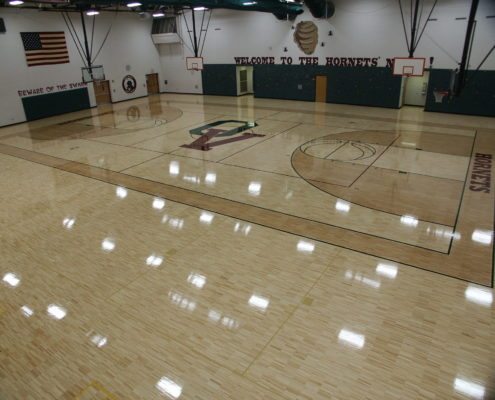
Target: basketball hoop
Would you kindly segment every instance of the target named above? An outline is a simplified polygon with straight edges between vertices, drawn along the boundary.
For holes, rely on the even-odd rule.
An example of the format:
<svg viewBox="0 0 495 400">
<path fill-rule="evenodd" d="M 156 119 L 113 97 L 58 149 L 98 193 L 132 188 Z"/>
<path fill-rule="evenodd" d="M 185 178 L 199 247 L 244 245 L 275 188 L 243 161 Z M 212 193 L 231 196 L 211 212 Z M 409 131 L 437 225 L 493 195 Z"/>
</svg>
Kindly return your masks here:
<svg viewBox="0 0 495 400">
<path fill-rule="evenodd" d="M 424 76 L 425 58 L 415 58 L 395 57 L 393 64 L 393 75 L 398 76 L 404 76 L 408 77 L 413 76 Z"/>
<path fill-rule="evenodd" d="M 89 68 L 87 67 L 83 67 L 81 68 L 82 72 L 82 81 L 86 83 L 92 82 L 94 81 L 98 82 L 99 81 L 105 80 L 105 76 L 103 66 L 99 65 L 94 65 Z"/>
<path fill-rule="evenodd" d="M 433 93 L 435 100 L 436 103 L 442 103 L 445 96 L 449 95 L 449 91 L 441 90 L 434 90 Z"/>
<path fill-rule="evenodd" d="M 187 57 L 186 60 L 186 67 L 188 70 L 192 70 L 197 71 L 203 70 L 203 58 L 201 57 Z"/>
</svg>

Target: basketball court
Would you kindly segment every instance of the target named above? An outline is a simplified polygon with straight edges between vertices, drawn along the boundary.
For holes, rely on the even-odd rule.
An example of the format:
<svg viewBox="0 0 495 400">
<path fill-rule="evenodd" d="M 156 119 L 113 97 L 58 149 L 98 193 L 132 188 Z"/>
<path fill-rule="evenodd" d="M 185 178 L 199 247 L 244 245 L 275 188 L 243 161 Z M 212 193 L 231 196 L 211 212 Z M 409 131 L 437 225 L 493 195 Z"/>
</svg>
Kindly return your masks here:
<svg viewBox="0 0 495 400">
<path fill-rule="evenodd" d="M 2 226 L 0 305 L 0 398 L 11 399 L 452 399 L 492 399 L 495 395 L 494 354 L 495 326 L 493 298 L 495 194 L 491 176 L 495 145 L 494 117 L 425 111 L 420 107 L 390 108 L 258 97 L 252 94 L 233 96 L 163 92 L 163 72 L 146 74 L 147 95 L 44 118 L 0 127 L 0 219 Z M 421 57 L 396 57 L 389 75 L 405 80 L 424 73 L 429 61 Z M 112 98 L 112 82 L 107 69 L 84 70 L 94 88 L 95 98 L 104 97 L 98 85 Z M 440 105 L 455 101 L 454 86 L 428 88 L 429 101 Z M 183 67 L 187 73 L 202 73 L 203 59 L 197 54 L 202 42 L 198 40 Z M 127 69 L 122 88 L 142 86 Z M 254 67 L 254 79 L 262 79 Z"/>
</svg>

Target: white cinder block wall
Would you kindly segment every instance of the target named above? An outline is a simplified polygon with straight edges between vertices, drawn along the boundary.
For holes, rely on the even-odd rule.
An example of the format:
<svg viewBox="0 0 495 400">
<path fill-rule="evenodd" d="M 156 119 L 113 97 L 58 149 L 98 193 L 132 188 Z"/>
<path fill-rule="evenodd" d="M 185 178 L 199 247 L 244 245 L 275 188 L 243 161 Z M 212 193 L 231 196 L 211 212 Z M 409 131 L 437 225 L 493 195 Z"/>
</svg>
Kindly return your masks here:
<svg viewBox="0 0 495 400">
<path fill-rule="evenodd" d="M 31 10 L 21 10 L 13 8 L 0 8 L 0 16 L 4 19 L 7 32 L 0 35 L 0 126 L 25 121 L 25 117 L 19 90 L 36 88 L 81 82 L 81 68 L 83 64 L 60 13 Z M 117 17 L 112 13 L 102 13 L 96 17 L 93 53 L 95 55 L 105 36 L 109 27 L 113 23 L 111 31 L 105 44 L 94 64 L 103 64 L 106 76 L 111 82 L 113 102 L 147 95 L 145 75 L 149 73 L 160 72 L 161 68 L 157 50 L 151 39 L 151 19 L 143 20 L 134 14 L 119 13 Z M 65 31 L 70 58 L 70 63 L 66 64 L 28 67 L 25 58 L 20 32 L 57 31 Z M 137 87 L 134 93 L 128 94 L 123 91 L 121 83 L 126 74 L 132 74 L 137 79 Z M 79 13 L 70 13 L 72 20 L 81 37 L 82 33 Z M 88 85 L 92 105 L 94 105 L 94 97 L 92 85 Z M 87 30 L 91 31 L 91 18 L 86 17 Z M 126 66 L 131 69 L 126 71 Z"/>
<path fill-rule="evenodd" d="M 299 57 L 305 56 L 293 41 L 293 31 L 291 27 L 304 20 L 313 20 L 318 27 L 320 44 L 324 42 L 325 46 L 318 46 L 312 56 L 320 57 L 320 64 L 324 64 L 325 57 L 380 57 L 379 66 L 386 66 L 386 58 L 408 56 L 398 4 L 397 0 L 334 0 L 336 10 L 335 15 L 328 20 L 315 20 L 308 11 L 298 17 L 294 22 L 277 20 L 272 14 L 249 12 L 239 12 L 228 10 L 213 10 L 203 52 L 204 62 L 208 64 L 233 64 L 235 56 L 247 57 L 260 56 L 275 57 L 278 64 L 281 56 L 291 56 L 294 64 L 298 63 Z M 455 68 L 461 57 L 470 5 L 470 1 L 460 0 L 439 1 L 431 17 L 438 20 L 429 23 L 414 56 L 428 58 L 434 56 L 434 68 Z M 171 45 L 159 45 L 163 77 L 169 81 L 164 90 L 174 92 L 198 92 L 196 86 L 201 85 L 201 74 L 188 75 L 185 70 L 185 57 L 192 56 L 192 52 L 184 46 L 173 44 Z M 476 68 L 493 44 L 495 36 L 495 19 L 486 19 L 487 15 L 495 15 L 495 0 L 480 0 L 477 16 L 477 24 L 470 68 Z M 181 36 L 191 48 L 185 24 L 182 17 L 180 23 Z M 495 53 L 483 65 L 482 69 L 495 70 Z M 403 2 L 405 9 L 405 20 L 409 22 L 409 2 Z M 424 15 L 429 9 L 434 0 L 425 0 Z M 190 13 L 185 13 L 190 27 Z M 464 16 L 467 20 L 455 20 Z M 327 35 L 331 29 L 333 36 Z M 287 52 L 282 51 L 287 46 Z"/>
<path fill-rule="evenodd" d="M 213 10 L 203 54 L 205 64 L 234 64 L 234 57 L 272 56 L 278 63 L 281 56 L 292 57 L 295 65 L 303 54 L 294 42 L 292 26 L 303 20 L 313 20 L 319 28 L 319 43 L 324 42 L 325 46 L 318 46 L 313 56 L 320 57 L 320 64 L 324 64 L 325 57 L 380 57 L 379 65 L 385 65 L 387 58 L 407 55 L 405 42 L 398 4 L 395 0 L 334 0 L 336 12 L 330 20 L 315 20 L 308 11 L 297 17 L 296 21 L 278 21 L 272 14 L 223 10 Z M 82 61 L 59 13 L 22 10 L 14 8 L 0 8 L 0 15 L 5 21 L 7 32 L 0 35 L 0 126 L 24 121 L 25 117 L 18 91 L 53 85 L 80 82 Z M 183 19 L 179 19 L 180 34 L 187 44 L 153 45 L 151 38 L 151 19 L 139 19 L 136 14 L 120 13 L 117 18 L 111 13 L 101 13 L 96 20 L 94 51 L 98 48 L 112 22 L 112 30 L 96 63 L 104 66 L 107 79 L 111 81 L 113 102 L 146 95 L 145 74 L 160 72 L 160 91 L 191 93 L 202 93 L 201 73 L 186 70 L 185 58 L 192 55 L 191 46 Z M 455 68 L 460 60 L 467 21 L 455 19 L 468 16 L 470 2 L 463 0 L 439 1 L 432 17 L 438 20 L 429 23 L 415 55 L 419 57 L 434 57 L 434 68 Z M 70 64 L 27 68 L 20 33 L 21 31 L 65 30 L 70 56 Z M 495 14 L 495 0 L 480 0 L 474 44 L 470 68 L 475 68 L 491 47 L 495 36 L 495 19 L 485 17 Z M 121 86 L 122 77 L 131 73 L 137 80 L 137 90 L 132 94 L 125 93 Z M 495 54 L 492 54 L 481 69 L 495 70 Z M 79 14 L 72 13 L 73 20 L 80 33 Z M 90 99 L 94 105 L 94 96 L 90 85 Z M 409 18 L 408 1 L 406 5 L 406 22 Z M 334 36 L 327 36 L 330 29 Z"/>
</svg>

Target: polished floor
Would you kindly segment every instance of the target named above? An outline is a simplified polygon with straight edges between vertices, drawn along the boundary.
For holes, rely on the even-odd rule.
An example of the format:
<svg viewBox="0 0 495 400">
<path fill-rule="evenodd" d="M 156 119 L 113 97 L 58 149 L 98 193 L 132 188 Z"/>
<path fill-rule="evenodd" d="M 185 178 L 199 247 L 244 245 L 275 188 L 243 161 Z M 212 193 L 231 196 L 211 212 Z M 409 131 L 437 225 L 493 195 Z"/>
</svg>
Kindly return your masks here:
<svg viewBox="0 0 495 400">
<path fill-rule="evenodd" d="M 398 110 L 262 99 L 163 94 L 0 129 L 0 219 L 1 223 L 0 304 L 0 399 L 490 399 L 495 398 L 495 312 L 493 284 L 494 187 L 491 181 L 492 158 L 495 153 L 495 119 L 430 113 L 411 107 Z"/>
</svg>

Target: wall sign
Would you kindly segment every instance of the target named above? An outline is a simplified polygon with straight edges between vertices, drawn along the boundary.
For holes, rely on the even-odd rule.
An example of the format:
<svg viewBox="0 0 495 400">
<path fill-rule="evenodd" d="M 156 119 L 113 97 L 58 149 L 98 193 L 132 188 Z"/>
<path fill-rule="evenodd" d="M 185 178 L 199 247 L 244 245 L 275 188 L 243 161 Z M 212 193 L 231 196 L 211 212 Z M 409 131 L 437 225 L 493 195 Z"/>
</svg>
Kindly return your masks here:
<svg viewBox="0 0 495 400">
<path fill-rule="evenodd" d="M 131 75 L 127 75 L 123 78 L 122 83 L 123 90 L 127 93 L 132 93 L 136 90 L 137 84 L 136 79 Z"/>
<path fill-rule="evenodd" d="M 382 57 L 295 57 L 282 57 L 255 57 L 234 57 L 235 65 L 273 65 L 277 64 L 286 65 L 315 65 L 334 66 L 357 67 L 377 67 Z M 386 58 L 386 67 L 391 68 L 393 64 L 393 58 Z"/>
<path fill-rule="evenodd" d="M 63 91 L 70 90 L 83 87 L 87 87 L 87 84 L 83 82 L 74 82 L 76 83 L 60 84 L 50 85 L 41 87 L 26 89 L 21 89 L 17 91 L 20 98 L 21 97 L 27 97 L 36 95 L 40 95 Z"/>
<path fill-rule="evenodd" d="M 309 21 L 300 21 L 296 26 L 294 36 L 294 40 L 298 46 L 304 53 L 308 55 L 313 54 L 318 43 L 318 28 L 313 22 Z"/>
</svg>

